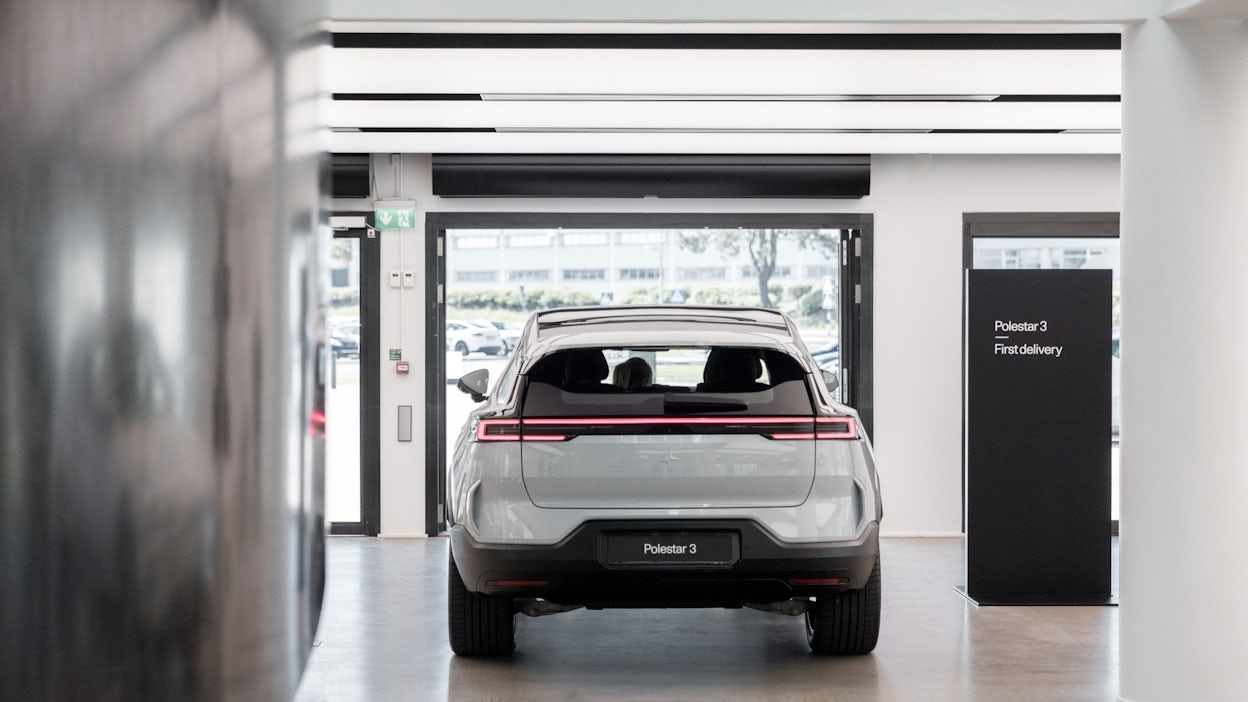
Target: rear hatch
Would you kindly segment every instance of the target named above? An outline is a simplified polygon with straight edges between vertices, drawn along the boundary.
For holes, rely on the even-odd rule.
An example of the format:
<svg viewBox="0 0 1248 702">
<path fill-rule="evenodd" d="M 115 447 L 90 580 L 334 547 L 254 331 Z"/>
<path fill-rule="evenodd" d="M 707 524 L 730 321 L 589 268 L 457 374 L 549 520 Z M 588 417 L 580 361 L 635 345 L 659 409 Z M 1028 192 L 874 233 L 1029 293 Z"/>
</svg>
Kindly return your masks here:
<svg viewBox="0 0 1248 702">
<path fill-rule="evenodd" d="M 651 509 L 776 507 L 801 505 L 810 491 L 815 473 L 815 422 L 805 377 L 796 361 L 780 351 L 753 349 L 761 368 L 759 376 L 725 384 L 707 382 L 717 351 L 705 349 L 594 349 L 616 367 L 633 358 L 643 358 L 657 375 L 644 384 L 630 383 L 613 368 L 595 382 L 574 382 L 567 374 L 569 360 L 556 357 L 533 369 L 527 384 L 519 418 L 506 429 L 520 438 L 523 482 L 534 505 L 546 508 L 590 508 Z"/>
</svg>

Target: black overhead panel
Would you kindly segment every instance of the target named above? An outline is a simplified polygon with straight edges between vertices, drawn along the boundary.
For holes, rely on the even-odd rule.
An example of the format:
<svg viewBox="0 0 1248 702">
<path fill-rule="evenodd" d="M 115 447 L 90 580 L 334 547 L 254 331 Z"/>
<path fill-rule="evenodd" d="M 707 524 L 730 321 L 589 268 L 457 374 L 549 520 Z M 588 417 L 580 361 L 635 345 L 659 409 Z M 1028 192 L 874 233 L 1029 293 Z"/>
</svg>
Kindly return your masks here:
<svg viewBox="0 0 1248 702">
<path fill-rule="evenodd" d="M 433 193 L 442 197 L 508 197 L 525 198 L 550 197 L 638 198 L 649 196 L 691 198 L 860 198 L 870 193 L 870 157 L 866 155 L 618 155 L 582 154 L 548 155 L 501 154 L 434 154 L 433 159 Z"/>
<path fill-rule="evenodd" d="M 643 34 L 639 33 L 522 33 L 517 34 L 479 33 L 361 33 L 339 32 L 332 35 L 333 48 L 508 49 L 666 49 L 689 50 L 978 50 L 1120 50 L 1122 36 L 1117 33 L 899 33 L 808 34 L 688 33 Z"/>
<path fill-rule="evenodd" d="M 332 184 L 331 188 L 332 196 L 338 198 L 356 198 L 369 197 L 371 192 L 370 183 L 370 155 L 363 153 L 336 153 L 331 155 L 330 167 Z"/>
</svg>

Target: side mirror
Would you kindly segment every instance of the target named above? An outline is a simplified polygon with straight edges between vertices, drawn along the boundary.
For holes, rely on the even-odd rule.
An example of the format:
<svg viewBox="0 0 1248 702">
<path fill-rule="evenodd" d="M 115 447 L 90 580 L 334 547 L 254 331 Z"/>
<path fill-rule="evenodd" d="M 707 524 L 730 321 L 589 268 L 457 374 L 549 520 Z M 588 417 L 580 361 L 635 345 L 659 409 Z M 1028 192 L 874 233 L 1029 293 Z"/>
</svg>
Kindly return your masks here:
<svg viewBox="0 0 1248 702">
<path fill-rule="evenodd" d="M 489 373 L 488 369 L 481 368 L 462 375 L 457 383 L 457 387 L 460 391 L 470 395 L 475 403 L 485 401 L 489 383 Z"/>
<path fill-rule="evenodd" d="M 824 383 L 830 393 L 834 393 L 840 385 L 837 375 L 826 370 L 822 370 L 821 373 Z"/>
</svg>

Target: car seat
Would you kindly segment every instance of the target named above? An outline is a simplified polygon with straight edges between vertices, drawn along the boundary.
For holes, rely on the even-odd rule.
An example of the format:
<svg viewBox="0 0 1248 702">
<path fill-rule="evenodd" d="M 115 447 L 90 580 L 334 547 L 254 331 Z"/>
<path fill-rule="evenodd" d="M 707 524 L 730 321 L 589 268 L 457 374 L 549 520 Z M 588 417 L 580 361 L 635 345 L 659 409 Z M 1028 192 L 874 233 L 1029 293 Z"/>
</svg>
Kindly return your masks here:
<svg viewBox="0 0 1248 702">
<path fill-rule="evenodd" d="M 622 388 L 601 382 L 608 376 L 609 366 L 602 352 L 596 349 L 577 349 L 566 352 L 562 388 L 574 392 L 619 392 Z"/>
<path fill-rule="evenodd" d="M 714 348 L 708 355 L 703 374 L 704 382 L 698 384 L 697 392 L 751 392 L 769 389 L 768 385 L 756 381 L 762 374 L 762 364 L 757 351 L 751 349 L 729 348 Z"/>
</svg>

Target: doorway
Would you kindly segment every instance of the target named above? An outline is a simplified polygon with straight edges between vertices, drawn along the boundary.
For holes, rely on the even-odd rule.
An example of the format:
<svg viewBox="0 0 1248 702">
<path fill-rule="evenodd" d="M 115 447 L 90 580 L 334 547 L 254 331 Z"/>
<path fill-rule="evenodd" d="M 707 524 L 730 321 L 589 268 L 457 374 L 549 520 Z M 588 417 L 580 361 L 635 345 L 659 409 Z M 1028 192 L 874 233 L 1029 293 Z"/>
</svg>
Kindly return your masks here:
<svg viewBox="0 0 1248 702">
<path fill-rule="evenodd" d="M 453 386 L 462 373 L 484 367 L 497 379 L 527 318 L 533 311 L 571 306 L 633 304 L 766 306 L 780 309 L 793 318 L 818 365 L 840 377 L 839 399 L 859 410 L 865 428 L 871 423 L 871 220 L 869 215 L 810 215 L 463 214 L 429 214 L 428 222 L 430 298 L 438 301 L 427 330 L 429 359 L 434 359 L 438 382 L 430 383 L 428 436 L 437 438 L 428 445 L 427 526 L 431 535 L 444 529 L 442 503 L 447 452 L 475 404 Z"/>
<path fill-rule="evenodd" d="M 1111 418 L 1112 447 L 1111 454 L 1111 518 L 1116 528 L 1119 517 L 1119 502 L 1120 378 L 1120 347 L 1119 326 L 1121 302 L 1120 279 L 1119 215 L 1115 213 L 993 213 L 964 215 L 964 269 L 1050 270 L 1105 269 L 1112 271 Z M 964 406 L 966 381 L 963 377 Z M 965 503 L 963 509 L 965 525 Z"/>
<path fill-rule="evenodd" d="M 326 314 L 327 375 L 326 382 L 326 463 L 325 467 L 326 517 L 330 534 L 378 535 L 380 522 L 379 399 L 378 318 L 380 248 L 375 229 L 349 229 L 335 232 L 330 251 L 330 283 Z"/>
</svg>

